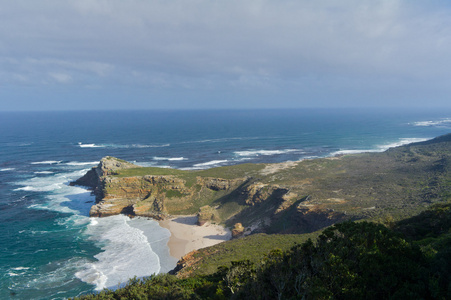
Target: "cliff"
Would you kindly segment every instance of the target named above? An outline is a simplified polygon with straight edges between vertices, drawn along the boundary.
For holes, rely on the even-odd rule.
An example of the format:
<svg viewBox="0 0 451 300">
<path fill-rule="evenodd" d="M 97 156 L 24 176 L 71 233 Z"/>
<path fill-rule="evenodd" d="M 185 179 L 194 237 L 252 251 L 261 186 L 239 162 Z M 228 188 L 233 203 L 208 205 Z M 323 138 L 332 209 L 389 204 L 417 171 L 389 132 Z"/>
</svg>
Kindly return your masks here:
<svg viewBox="0 0 451 300">
<path fill-rule="evenodd" d="M 221 223 L 231 228 L 239 222 L 243 227 L 243 235 L 259 232 L 274 233 L 301 233 L 312 232 L 341 221 L 351 219 L 382 219 L 386 218 L 401 219 L 417 213 L 434 203 L 448 201 L 451 194 L 450 164 L 451 134 L 430 141 L 390 149 L 382 153 L 371 153 L 276 164 L 246 164 L 195 171 L 153 168 L 143 168 L 112 157 L 104 157 L 98 165 L 74 183 L 92 188 L 97 202 L 91 209 L 91 216 L 107 216 L 121 213 L 162 219 L 172 215 L 199 214 L 199 225 L 209 222 Z"/>
<path fill-rule="evenodd" d="M 211 199 L 216 199 L 235 189 L 246 181 L 247 177 L 227 179 L 202 176 L 184 176 L 182 171 L 175 172 L 179 175 L 165 174 L 160 174 L 163 170 L 155 168 L 144 168 L 110 156 L 102 158 L 98 166 L 93 168 L 82 177 L 71 184 L 86 186 L 92 189 L 96 197 L 96 204 L 90 209 L 90 216 L 102 217 L 124 213 L 125 214 L 162 219 L 170 215 L 186 213 L 197 213 L 202 206 L 207 207 Z M 204 221 L 220 221 L 220 219 L 209 218 Z M 128 169 L 130 176 L 124 173 Z M 155 171 L 153 175 L 151 170 Z"/>
</svg>

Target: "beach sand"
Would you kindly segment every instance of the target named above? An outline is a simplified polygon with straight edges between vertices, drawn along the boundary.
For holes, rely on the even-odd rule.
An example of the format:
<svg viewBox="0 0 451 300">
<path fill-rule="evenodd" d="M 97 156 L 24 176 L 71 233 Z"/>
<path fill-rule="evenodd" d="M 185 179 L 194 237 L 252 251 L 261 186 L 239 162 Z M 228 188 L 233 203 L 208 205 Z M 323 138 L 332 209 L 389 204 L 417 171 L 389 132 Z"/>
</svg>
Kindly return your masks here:
<svg viewBox="0 0 451 300">
<path fill-rule="evenodd" d="M 197 220 L 197 216 L 179 216 L 171 219 L 159 221 L 160 226 L 166 228 L 171 232 L 171 236 L 168 242 L 168 246 L 170 250 L 170 255 L 178 260 L 191 251 L 214 245 L 230 239 L 231 237 L 231 232 L 227 229 L 219 225 L 207 224 L 200 226 L 196 225 Z"/>
</svg>

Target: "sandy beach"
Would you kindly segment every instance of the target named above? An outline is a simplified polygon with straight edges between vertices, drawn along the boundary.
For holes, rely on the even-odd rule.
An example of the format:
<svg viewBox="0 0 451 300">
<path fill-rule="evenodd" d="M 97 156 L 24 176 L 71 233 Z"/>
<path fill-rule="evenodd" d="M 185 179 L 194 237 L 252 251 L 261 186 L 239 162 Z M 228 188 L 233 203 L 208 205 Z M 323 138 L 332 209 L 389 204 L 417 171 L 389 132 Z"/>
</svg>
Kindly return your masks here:
<svg viewBox="0 0 451 300">
<path fill-rule="evenodd" d="M 197 220 L 197 216 L 180 216 L 167 220 L 159 221 L 160 226 L 166 228 L 172 233 L 168 243 L 168 246 L 170 250 L 170 254 L 178 260 L 191 251 L 214 245 L 230 239 L 231 237 L 231 232 L 227 229 L 219 225 L 207 224 L 200 226 L 196 225 Z"/>
</svg>

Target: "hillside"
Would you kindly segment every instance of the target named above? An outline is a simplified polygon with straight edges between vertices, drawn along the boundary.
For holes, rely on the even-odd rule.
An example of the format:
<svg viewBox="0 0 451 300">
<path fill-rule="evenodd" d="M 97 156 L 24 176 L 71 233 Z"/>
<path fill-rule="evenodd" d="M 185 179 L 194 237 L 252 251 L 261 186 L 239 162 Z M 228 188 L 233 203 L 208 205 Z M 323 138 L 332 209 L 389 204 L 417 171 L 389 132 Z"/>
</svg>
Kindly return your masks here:
<svg viewBox="0 0 451 300">
<path fill-rule="evenodd" d="M 79 299 L 449 299 L 451 295 L 450 279 L 451 275 L 451 204 L 437 205 L 416 216 L 393 224 L 393 230 L 379 224 L 364 222 L 346 222 L 327 228 L 317 238 L 286 247 L 279 235 L 273 235 L 273 247 L 285 246 L 281 249 L 274 249 L 253 259 L 243 259 L 238 254 L 234 260 L 208 274 L 191 273 L 188 277 L 178 278 L 172 275 L 162 274 L 142 279 L 131 279 L 128 285 L 115 291 L 103 291 L 96 295 L 83 296 Z M 223 243 L 224 248 L 246 250 L 259 248 L 263 241 L 260 235 L 255 235 L 256 240 L 240 239 Z M 218 245 L 209 250 L 211 256 L 216 257 L 214 252 Z M 231 245 L 235 243 L 232 247 L 224 247 L 224 243 Z"/>
<path fill-rule="evenodd" d="M 96 195 L 96 203 L 91 210 L 91 216 L 106 216 L 122 213 L 163 219 L 172 215 L 199 214 L 199 225 L 210 221 L 231 227 L 238 223 L 243 224 L 247 234 L 260 232 L 273 233 L 306 233 L 315 231 L 341 221 L 365 219 L 376 220 L 398 220 L 415 215 L 435 203 L 447 202 L 451 195 L 451 178 L 449 173 L 451 158 L 451 135 L 445 135 L 429 141 L 393 148 L 381 153 L 368 153 L 277 164 L 245 164 L 195 171 L 140 167 L 112 157 L 104 157 L 99 165 L 74 183 L 91 187 Z"/>
<path fill-rule="evenodd" d="M 116 205 L 118 212 L 164 218 L 171 215 L 198 212 L 200 221 L 218 222 L 231 227 L 238 222 L 242 223 L 249 233 L 265 232 L 229 241 L 190 253 L 180 260 L 172 275 L 157 275 L 144 280 L 132 279 L 127 287 L 113 292 L 108 291 L 85 298 L 118 299 L 125 297 L 140 297 L 144 299 L 229 299 L 271 299 L 277 297 L 303 297 L 310 299 L 335 297 L 368 298 L 388 297 L 445 299 L 451 296 L 449 284 L 451 259 L 449 254 L 451 218 L 451 179 L 450 175 L 451 135 L 445 135 L 429 141 L 390 149 L 382 153 L 368 153 L 281 164 L 239 165 L 199 171 L 188 171 L 138 167 L 109 156 L 76 183 L 91 186 L 97 197 L 97 203 L 91 211 L 94 215 L 108 215 Z M 146 210 L 139 209 L 150 200 L 160 203 Z M 332 226 L 325 230 L 328 226 L 346 220 L 359 220 Z"/>
</svg>

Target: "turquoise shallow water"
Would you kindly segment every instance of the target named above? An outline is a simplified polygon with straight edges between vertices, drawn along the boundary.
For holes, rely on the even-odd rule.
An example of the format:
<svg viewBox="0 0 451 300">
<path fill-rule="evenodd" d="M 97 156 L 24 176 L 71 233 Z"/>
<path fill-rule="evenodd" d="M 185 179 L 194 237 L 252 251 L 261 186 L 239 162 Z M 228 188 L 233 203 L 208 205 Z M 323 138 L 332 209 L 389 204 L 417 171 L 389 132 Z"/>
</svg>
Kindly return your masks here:
<svg viewBox="0 0 451 300">
<path fill-rule="evenodd" d="M 155 222 L 118 216 L 103 219 L 89 218 L 88 211 L 94 200 L 88 191 L 80 187 L 71 187 L 67 183 L 79 177 L 106 155 L 115 156 L 145 166 L 157 166 L 187 169 L 200 169 L 249 162 L 278 162 L 364 151 L 382 151 L 388 147 L 435 137 L 451 131 L 451 111 L 403 110 L 392 111 L 376 110 L 311 110 L 199 111 L 84 112 L 46 112 L 0 113 L 0 225 L 2 233 L 0 247 L 0 299 L 62 299 L 108 287 L 115 287 L 132 275 L 146 276 L 156 272 L 166 272 L 176 265 L 165 246 L 170 233 Z"/>
</svg>

